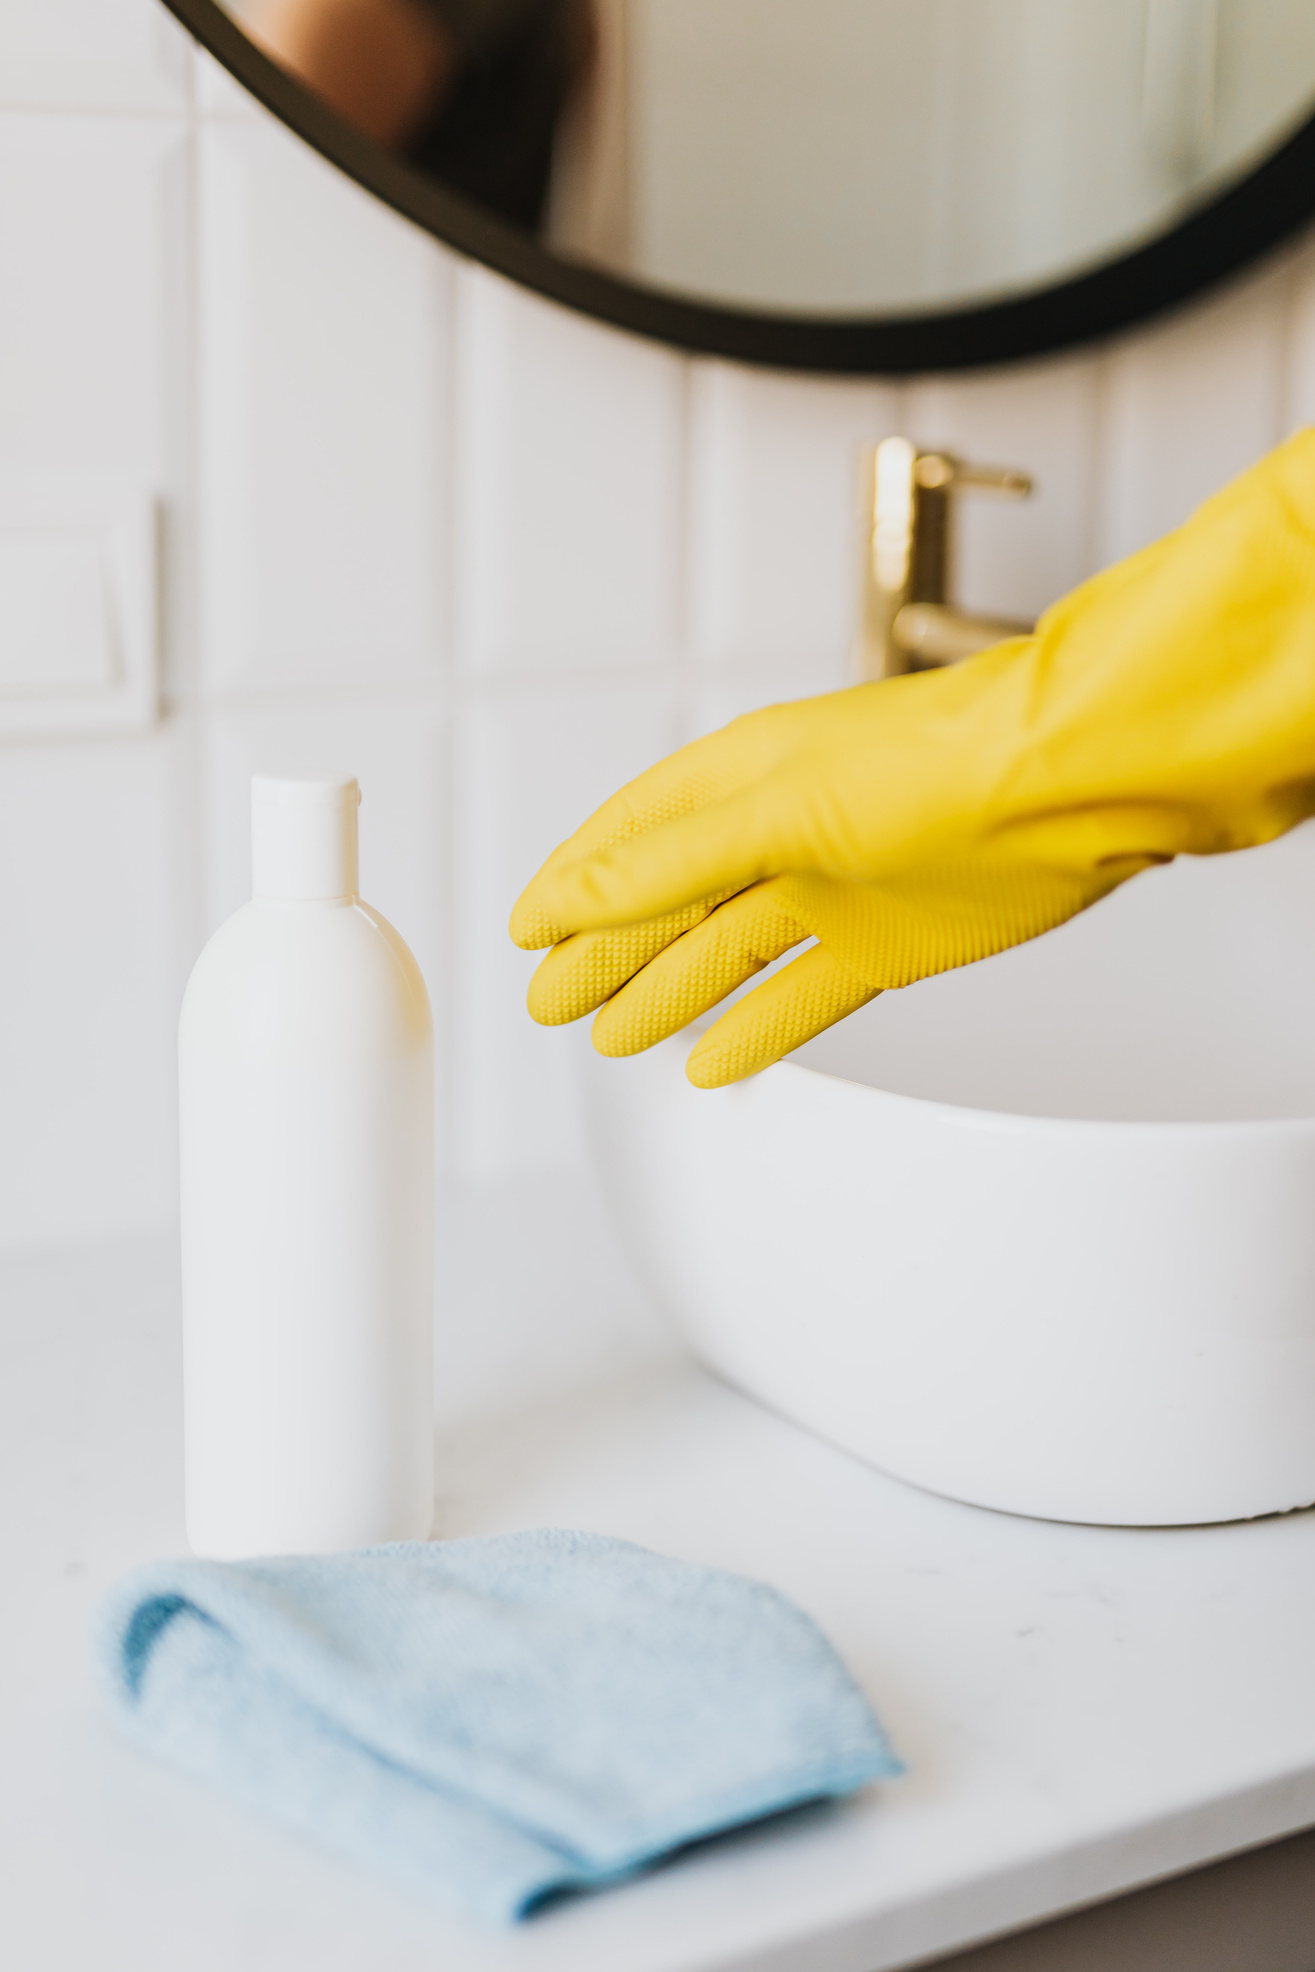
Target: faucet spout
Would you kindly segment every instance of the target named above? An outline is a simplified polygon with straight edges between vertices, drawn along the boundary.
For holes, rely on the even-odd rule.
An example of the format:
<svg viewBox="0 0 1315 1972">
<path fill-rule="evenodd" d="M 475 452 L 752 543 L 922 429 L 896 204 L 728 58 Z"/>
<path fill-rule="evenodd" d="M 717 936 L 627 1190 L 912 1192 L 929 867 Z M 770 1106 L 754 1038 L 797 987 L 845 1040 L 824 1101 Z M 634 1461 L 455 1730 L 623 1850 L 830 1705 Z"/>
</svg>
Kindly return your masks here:
<svg viewBox="0 0 1315 1972">
<path fill-rule="evenodd" d="M 1007 638 L 1030 634 L 1035 625 L 1032 619 L 966 611 L 949 604 L 907 603 L 897 611 L 890 628 L 891 641 L 908 660 L 907 669 L 937 668 L 958 662 Z"/>
</svg>

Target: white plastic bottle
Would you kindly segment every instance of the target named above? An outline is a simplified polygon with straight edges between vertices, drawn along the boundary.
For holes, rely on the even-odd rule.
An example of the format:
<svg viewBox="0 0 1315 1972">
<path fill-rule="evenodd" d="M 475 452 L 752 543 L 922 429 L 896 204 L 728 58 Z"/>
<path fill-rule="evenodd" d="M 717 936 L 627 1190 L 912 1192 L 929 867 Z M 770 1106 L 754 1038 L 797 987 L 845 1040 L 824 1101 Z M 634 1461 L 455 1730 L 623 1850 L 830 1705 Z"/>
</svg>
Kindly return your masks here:
<svg viewBox="0 0 1315 1972">
<path fill-rule="evenodd" d="M 198 958 L 179 1020 L 186 1526 L 194 1552 L 213 1557 L 326 1552 L 430 1534 L 433 1506 L 432 1287 L 433 1245 L 433 1103 L 431 1014 L 420 969 L 397 932 L 357 897 L 357 782 L 253 781 L 253 900 L 223 925 Z"/>
</svg>

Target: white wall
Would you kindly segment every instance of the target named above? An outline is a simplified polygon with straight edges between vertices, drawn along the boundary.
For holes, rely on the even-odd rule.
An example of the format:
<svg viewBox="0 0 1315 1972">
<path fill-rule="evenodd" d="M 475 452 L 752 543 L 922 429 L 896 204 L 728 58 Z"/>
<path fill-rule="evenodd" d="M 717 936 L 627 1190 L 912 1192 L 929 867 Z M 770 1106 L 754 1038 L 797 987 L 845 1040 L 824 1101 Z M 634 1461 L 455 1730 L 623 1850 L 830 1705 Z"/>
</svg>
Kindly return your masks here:
<svg viewBox="0 0 1315 1972">
<path fill-rule="evenodd" d="M 155 0 L 5 0 L 0 38 L 0 475 L 101 474 L 155 493 L 163 501 L 165 719 L 144 736 L 0 745 L 0 1245 L 127 1231 L 173 1215 L 173 1032 L 183 980 L 204 936 L 245 894 L 246 785 L 251 770 L 342 768 L 361 775 L 364 888 L 416 946 L 437 1004 L 448 1168 L 471 1177 L 549 1170 L 575 1155 L 562 1036 L 532 1028 L 521 1007 L 529 961 L 504 938 L 509 905 L 543 853 L 616 783 L 680 740 L 755 703 L 844 681 L 855 577 L 854 467 L 858 448 L 893 430 L 1035 472 L 1041 491 L 1030 507 L 978 505 L 967 517 L 963 593 L 979 606 L 1035 610 L 1097 566 L 1162 530 L 1315 409 L 1315 249 L 1303 249 L 1180 320 L 1099 352 L 1001 374 L 908 386 L 802 380 L 683 358 L 566 315 L 443 251 L 339 179 L 191 54 Z"/>
</svg>

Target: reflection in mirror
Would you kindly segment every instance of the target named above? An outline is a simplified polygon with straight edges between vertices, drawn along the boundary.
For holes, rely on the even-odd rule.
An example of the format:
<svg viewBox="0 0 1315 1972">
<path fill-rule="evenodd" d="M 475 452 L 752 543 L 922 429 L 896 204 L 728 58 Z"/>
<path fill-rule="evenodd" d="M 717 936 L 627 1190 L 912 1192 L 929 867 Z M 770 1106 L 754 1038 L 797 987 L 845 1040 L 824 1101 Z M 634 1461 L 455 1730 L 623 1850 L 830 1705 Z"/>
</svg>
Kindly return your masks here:
<svg viewBox="0 0 1315 1972">
<path fill-rule="evenodd" d="M 233 10 L 256 42 L 359 130 L 494 214 L 535 233 L 544 232 L 553 171 L 569 107 L 582 96 L 597 53 L 590 0 L 237 0 Z"/>
<path fill-rule="evenodd" d="M 1271 153 L 1315 108 L 1315 3 L 1304 0 L 230 0 L 254 40 L 364 133 L 562 254 L 690 299 L 808 317 L 941 309 L 1049 286 L 1153 238 Z"/>
</svg>

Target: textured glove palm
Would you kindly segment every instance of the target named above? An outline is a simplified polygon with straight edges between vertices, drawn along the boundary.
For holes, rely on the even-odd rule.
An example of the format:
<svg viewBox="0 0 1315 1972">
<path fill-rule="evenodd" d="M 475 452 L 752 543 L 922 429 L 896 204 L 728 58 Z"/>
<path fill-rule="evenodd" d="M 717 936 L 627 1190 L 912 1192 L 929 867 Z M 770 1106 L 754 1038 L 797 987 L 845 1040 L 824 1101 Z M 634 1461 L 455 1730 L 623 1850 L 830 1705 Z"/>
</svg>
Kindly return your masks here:
<svg viewBox="0 0 1315 1972">
<path fill-rule="evenodd" d="M 954 669 L 883 681 L 753 713 L 675 753 L 620 791 L 551 856 L 515 906 L 510 932 L 522 947 L 553 947 L 531 981 L 528 1008 L 537 1021 L 557 1025 L 599 1008 L 593 1043 L 605 1055 L 633 1054 L 680 1029 L 773 960 L 811 936 L 817 943 L 734 1005 L 693 1048 L 687 1073 L 699 1087 L 721 1086 L 766 1066 L 879 993 L 992 954 L 1056 926 L 1150 864 L 1263 843 L 1315 811 L 1315 431 L 1297 436 L 1208 502 L 1183 528 L 1076 590 L 1043 617 L 1034 635 L 1004 643 Z"/>
</svg>

